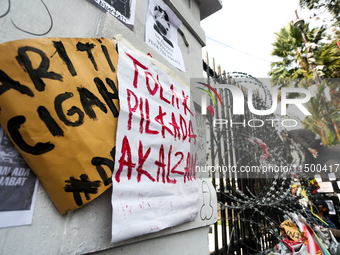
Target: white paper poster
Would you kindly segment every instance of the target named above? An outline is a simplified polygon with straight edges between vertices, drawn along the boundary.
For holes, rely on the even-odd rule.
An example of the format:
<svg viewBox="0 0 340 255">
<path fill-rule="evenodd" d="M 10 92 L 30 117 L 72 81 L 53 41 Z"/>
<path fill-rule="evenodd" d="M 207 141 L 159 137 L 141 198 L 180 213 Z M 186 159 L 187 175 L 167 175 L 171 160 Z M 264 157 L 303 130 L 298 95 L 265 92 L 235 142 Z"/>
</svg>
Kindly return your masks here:
<svg viewBox="0 0 340 255">
<path fill-rule="evenodd" d="M 321 188 L 317 191 L 320 193 L 329 193 L 334 192 L 334 190 L 331 182 L 320 182 L 318 183 L 320 187 Z"/>
<path fill-rule="evenodd" d="M 97 5 L 106 12 L 108 12 L 119 20 L 128 25 L 129 25 L 133 26 L 134 24 L 136 1 L 137 0 L 89 0 L 92 2 Z"/>
<path fill-rule="evenodd" d="M 150 0 L 148 10 L 147 16 L 146 27 L 145 42 L 151 46 L 155 50 L 159 53 L 173 65 L 179 69 L 185 72 L 185 67 L 183 59 L 182 53 L 178 45 L 177 30 L 182 22 L 168 6 L 161 0 Z"/>
<path fill-rule="evenodd" d="M 194 147 L 197 141 L 196 128 L 193 106 L 189 89 L 170 76 L 162 69 L 119 41 L 118 80 L 120 106 L 116 142 L 115 168 L 112 177 L 113 184 L 112 203 L 113 208 L 112 231 L 112 244 L 138 236 L 159 231 L 163 229 L 175 226 L 195 219 L 199 209 L 199 195 L 198 186 L 195 175 L 196 151 L 190 147 Z"/>
<path fill-rule="evenodd" d="M 38 180 L 34 174 L 29 168 L 26 163 L 8 137 L 1 125 L 0 126 L 0 228 L 24 225 L 28 225 L 32 223 L 33 214 L 35 202 L 38 183 Z"/>
</svg>

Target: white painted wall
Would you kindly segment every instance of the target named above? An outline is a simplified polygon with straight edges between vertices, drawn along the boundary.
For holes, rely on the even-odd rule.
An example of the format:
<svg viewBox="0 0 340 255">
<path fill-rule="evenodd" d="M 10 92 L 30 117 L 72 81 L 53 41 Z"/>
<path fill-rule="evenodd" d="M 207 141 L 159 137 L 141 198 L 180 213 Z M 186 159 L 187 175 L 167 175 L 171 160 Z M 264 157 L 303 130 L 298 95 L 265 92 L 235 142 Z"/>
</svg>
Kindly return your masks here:
<svg viewBox="0 0 340 255">
<path fill-rule="evenodd" d="M 169 1 L 174 8 L 179 8 L 178 13 L 182 14 L 182 19 L 186 19 L 191 30 L 195 31 L 194 36 L 183 23 L 180 28 L 184 33 L 189 44 L 189 48 L 185 46 L 182 37 L 178 35 L 179 44 L 183 54 L 185 64 L 187 69 L 185 73 L 178 70 L 169 65 L 167 61 L 144 42 L 144 25 L 146 18 L 146 13 L 148 4 L 148 0 L 138 0 L 136 7 L 135 25 L 131 30 L 111 15 L 102 11 L 87 0 L 57 0 L 59 1 L 47 0 L 44 1 L 52 17 L 53 26 L 50 32 L 42 36 L 35 36 L 18 30 L 13 24 L 22 29 L 32 33 L 41 34 L 47 32 L 51 25 L 51 20 L 48 13 L 41 0 L 10 0 L 11 5 L 9 13 L 4 17 L 0 18 L 0 43 L 21 39 L 45 37 L 100 37 L 113 38 L 116 34 L 121 34 L 128 40 L 143 51 L 151 53 L 153 57 L 170 68 L 185 81 L 189 83 L 190 77 L 202 77 L 201 47 L 205 41 L 205 34 L 199 25 L 199 14 L 195 0 L 190 2 L 192 7 L 189 11 L 188 4 L 180 0 Z M 8 0 L 0 0 L 0 17 L 8 8 Z M 200 38 L 200 43 L 196 38 Z"/>
<path fill-rule="evenodd" d="M 119 254 L 123 255 L 134 254 L 154 254 L 173 255 L 190 254 L 197 255 L 209 253 L 208 242 L 208 225 L 217 220 L 216 205 L 216 195 L 210 183 L 210 193 L 203 194 L 201 189 L 200 204 L 207 203 L 207 197 L 214 210 L 213 215 L 209 221 L 199 214 L 195 221 L 156 233 L 126 241 L 120 244 L 110 245 L 111 233 L 111 189 L 92 202 L 77 210 L 61 215 L 57 210 L 41 185 L 39 187 L 32 225 L 0 229 L 0 255 L 7 255 L 23 254 L 27 255 L 46 254 L 85 254 L 93 252 L 104 255 L 109 254 Z M 10 0 L 11 6 L 8 14 L 0 19 L 0 43 L 20 39 L 50 37 L 101 37 L 112 38 L 118 34 L 122 34 L 125 38 L 142 51 L 148 53 L 175 72 L 180 78 L 189 83 L 191 77 L 202 77 L 201 49 L 205 40 L 205 35 L 199 24 L 199 7 L 195 1 L 191 1 L 191 10 L 187 0 L 178 0 L 168 1 L 186 21 L 180 28 L 184 33 L 190 47 L 185 46 L 182 38 L 179 34 L 179 42 L 183 55 L 186 68 L 186 73 L 182 72 L 173 67 L 160 55 L 144 43 L 144 26 L 148 0 L 138 0 L 136 9 L 135 26 L 131 30 L 108 13 L 105 13 L 86 0 L 43 0 L 51 15 L 50 16 L 41 0 Z M 9 0 L 0 0 L 0 17 L 7 10 Z M 36 34 L 44 34 L 40 36 L 32 35 L 21 31 L 14 26 Z M 51 18 L 53 23 L 51 30 L 45 34 L 51 26 Z"/>
</svg>

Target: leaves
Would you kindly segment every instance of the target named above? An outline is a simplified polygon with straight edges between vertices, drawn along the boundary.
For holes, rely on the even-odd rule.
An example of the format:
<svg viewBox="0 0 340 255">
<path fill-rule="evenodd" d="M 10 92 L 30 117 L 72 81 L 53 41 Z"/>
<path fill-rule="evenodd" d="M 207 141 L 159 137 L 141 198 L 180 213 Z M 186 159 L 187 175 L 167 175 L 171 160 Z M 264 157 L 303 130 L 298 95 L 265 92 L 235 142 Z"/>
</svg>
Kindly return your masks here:
<svg viewBox="0 0 340 255">
<path fill-rule="evenodd" d="M 300 7 L 303 8 L 308 8 L 309 10 L 313 10 L 328 11 L 333 17 L 334 22 L 340 24 L 340 1 L 338 0 L 299 0 Z"/>
<path fill-rule="evenodd" d="M 339 111 L 338 107 L 330 107 L 327 102 L 324 98 L 323 93 L 326 87 L 328 86 L 327 81 L 324 81 L 318 89 L 315 97 L 312 97 L 306 105 L 307 110 L 313 115 L 307 116 L 302 122 L 304 128 L 312 131 L 322 136 L 322 134 L 326 129 L 326 133 L 325 135 L 326 141 L 322 141 L 329 145 L 339 143 L 339 142 L 336 138 L 336 134 L 334 130 L 329 127 L 333 125 L 333 121 L 340 124 Z"/>
<path fill-rule="evenodd" d="M 282 59 L 276 62 L 271 63 L 271 71 L 267 74 L 272 77 L 272 86 L 282 86 L 282 84 L 278 83 L 278 79 L 289 79 L 312 78 L 313 74 L 312 70 L 308 63 L 307 58 L 307 54 L 306 49 L 303 38 L 301 32 L 299 28 L 295 28 L 290 22 L 281 29 L 279 33 L 274 33 L 278 36 L 273 44 L 274 48 L 272 54 L 272 55 Z M 317 28 L 310 29 L 308 23 L 304 23 L 303 28 L 304 32 L 308 41 L 313 42 L 317 44 L 325 37 L 325 33 L 326 27 L 324 26 Z M 285 87 L 286 86 L 291 86 L 291 83 L 286 83 Z"/>
</svg>

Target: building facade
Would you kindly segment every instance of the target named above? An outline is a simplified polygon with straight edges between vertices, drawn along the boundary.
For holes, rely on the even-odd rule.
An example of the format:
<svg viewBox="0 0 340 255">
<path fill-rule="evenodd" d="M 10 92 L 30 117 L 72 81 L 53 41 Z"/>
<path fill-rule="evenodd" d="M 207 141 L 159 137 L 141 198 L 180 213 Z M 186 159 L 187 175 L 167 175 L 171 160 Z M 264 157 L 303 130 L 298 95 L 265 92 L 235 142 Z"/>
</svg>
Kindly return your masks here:
<svg viewBox="0 0 340 255">
<path fill-rule="evenodd" d="M 166 66 L 184 81 L 189 84 L 192 77 L 198 78 L 202 77 L 202 69 L 201 50 L 205 43 L 205 34 L 200 25 L 200 21 L 222 8 L 220 0 L 163 0 L 183 23 L 179 26 L 178 39 L 178 44 L 182 53 L 185 66 L 185 72 L 174 67 L 167 60 L 148 45 L 145 41 L 145 26 L 148 7 L 148 0 L 137 0 L 134 21 L 134 25 L 128 26 L 109 13 L 100 8 L 91 0 L 54 1 L 50 0 L 29 0 L 27 1 L 4 1 L 0 2 L 1 9 L 7 11 L 0 15 L 0 43 L 21 39 L 55 37 L 90 38 L 113 38 L 119 34 L 141 51 L 151 56 Z M 125 241 L 114 245 L 110 244 L 111 236 L 111 193 L 110 189 L 92 202 L 81 208 L 62 215 L 56 209 L 43 187 L 39 184 L 32 225 L 0 229 L 0 254 L 86 254 L 90 253 L 101 254 L 196 254 L 209 254 L 208 237 L 209 224 L 218 217 L 215 211 L 211 221 L 191 222 L 155 233 Z M 216 196 L 214 192 L 212 200 L 216 207 Z M 127 4 L 127 0 L 117 0 L 123 4 Z"/>
</svg>

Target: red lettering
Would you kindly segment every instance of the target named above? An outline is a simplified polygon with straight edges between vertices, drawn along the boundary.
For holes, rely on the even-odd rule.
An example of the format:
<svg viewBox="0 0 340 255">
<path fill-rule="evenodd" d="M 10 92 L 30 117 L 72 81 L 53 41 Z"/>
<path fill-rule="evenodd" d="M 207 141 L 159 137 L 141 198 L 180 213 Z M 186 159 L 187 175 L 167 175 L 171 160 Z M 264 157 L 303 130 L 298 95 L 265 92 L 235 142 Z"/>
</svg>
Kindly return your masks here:
<svg viewBox="0 0 340 255">
<path fill-rule="evenodd" d="M 180 152 L 176 152 L 175 154 L 176 158 L 179 154 L 181 157 L 179 160 L 171 170 L 171 173 L 176 174 L 184 175 L 184 172 L 180 171 L 177 171 L 176 169 L 182 162 L 184 158 L 184 154 L 183 153 L 179 151 Z"/>
<path fill-rule="evenodd" d="M 172 121 L 173 122 L 169 123 L 173 128 L 174 132 L 173 131 L 173 135 L 176 141 L 176 138 L 180 139 L 180 128 L 177 123 L 175 117 L 174 113 L 172 111 Z"/>
<path fill-rule="evenodd" d="M 187 102 L 189 98 L 189 96 L 185 96 L 185 94 L 183 90 L 182 89 L 183 100 L 182 104 L 184 107 L 184 113 L 186 116 L 187 112 L 186 113 L 187 109 L 189 113 L 193 116 L 195 115 L 192 113 L 187 105 Z"/>
<path fill-rule="evenodd" d="M 183 116 L 181 114 L 180 117 L 180 124 L 183 137 L 184 138 L 182 138 L 184 142 L 185 140 L 186 139 L 188 134 L 186 133 L 188 133 L 187 130 L 187 125 L 185 120 Z M 183 127 L 183 122 L 185 125 L 184 129 Z"/>
<path fill-rule="evenodd" d="M 171 130 L 164 124 L 163 118 L 166 114 L 166 112 L 162 112 L 162 109 L 160 105 L 159 107 L 159 114 L 155 117 L 155 121 L 161 125 L 162 127 L 162 132 L 161 130 L 162 136 L 164 139 L 165 137 L 165 130 L 173 136 L 173 134 Z"/>
<path fill-rule="evenodd" d="M 170 145 L 168 156 L 168 169 L 167 176 L 166 178 L 168 183 L 175 184 L 176 182 L 176 180 L 174 179 L 170 179 L 169 174 L 170 176 L 170 166 L 171 162 L 169 161 L 171 161 L 171 157 L 172 145 Z"/>
<path fill-rule="evenodd" d="M 159 177 L 161 169 L 162 171 L 162 182 L 165 183 L 165 168 L 166 166 L 164 162 L 164 148 L 162 143 L 159 153 L 159 160 L 157 161 L 155 161 L 155 163 L 158 167 L 157 174 L 157 182 L 159 182 Z"/>
<path fill-rule="evenodd" d="M 135 112 L 138 106 L 138 101 L 137 97 L 134 93 L 134 92 L 128 89 L 127 90 L 127 97 L 129 113 L 129 117 L 127 127 L 128 130 L 131 130 L 131 124 L 133 112 Z M 131 94 L 135 99 L 135 104 L 132 108 L 131 103 Z"/>
<path fill-rule="evenodd" d="M 146 117 L 146 121 L 145 132 L 148 134 L 158 134 L 159 132 L 155 130 L 150 130 L 150 123 L 149 108 L 149 104 L 147 99 L 145 99 L 145 103 Z"/>
<path fill-rule="evenodd" d="M 177 95 L 174 90 L 174 86 L 172 83 L 170 87 L 170 92 L 172 95 L 172 106 L 175 107 L 175 101 L 176 99 L 177 108 L 180 109 L 179 106 L 179 101 L 180 99 Z"/>
<path fill-rule="evenodd" d="M 120 182 L 120 176 L 124 166 L 126 166 L 128 167 L 128 171 L 127 176 L 129 181 L 131 179 L 132 169 L 137 164 L 133 163 L 132 164 L 131 150 L 127 136 L 124 136 L 122 144 L 121 154 L 122 154 L 120 159 L 118 160 L 119 164 L 119 168 L 115 176 L 115 180 L 118 182 Z M 125 157 L 127 157 L 127 160 L 125 160 Z"/>
<path fill-rule="evenodd" d="M 143 69 L 146 70 L 148 70 L 148 68 L 140 63 L 139 61 L 134 58 L 129 54 L 125 52 L 126 55 L 132 59 L 135 70 L 134 77 L 133 85 L 136 89 L 137 88 L 138 78 L 138 74 L 139 74 L 138 72 L 137 65 Z"/>
<path fill-rule="evenodd" d="M 144 119 L 143 108 L 143 100 L 141 96 L 140 101 L 140 111 L 141 117 L 139 131 L 142 135 L 143 132 L 143 123 Z"/>
<path fill-rule="evenodd" d="M 192 122 L 193 121 L 189 120 L 189 143 L 191 143 L 191 139 L 194 139 L 194 145 L 196 145 L 196 140 L 197 136 L 194 132 L 194 128 L 193 127 Z"/>
<path fill-rule="evenodd" d="M 195 167 L 196 167 L 197 154 L 195 152 L 195 159 L 192 155 L 191 160 L 192 160 L 191 163 L 191 169 L 190 174 L 196 181 L 196 177 L 195 175 L 196 171 Z"/>
<path fill-rule="evenodd" d="M 146 79 L 146 83 L 147 87 L 148 90 L 151 95 L 155 95 L 158 89 L 158 85 L 159 86 L 157 82 L 154 78 L 151 73 L 147 72 L 145 72 Z M 152 90 L 149 83 L 149 76 L 153 79 L 155 86 Z"/>
<path fill-rule="evenodd" d="M 148 157 L 151 151 L 151 148 L 148 148 L 145 154 L 143 156 L 143 146 L 141 141 L 139 141 L 138 159 L 138 166 L 136 170 L 138 173 L 137 178 L 137 182 L 140 182 L 142 174 L 146 175 L 152 182 L 155 182 L 155 180 L 150 174 L 150 173 L 143 169 L 143 165 L 146 160 Z"/>
<path fill-rule="evenodd" d="M 157 79 L 158 83 L 160 86 L 160 99 L 168 104 L 170 104 L 170 101 L 168 99 L 164 98 L 163 93 L 163 88 L 159 80 L 159 76 L 157 74 Z"/>
<path fill-rule="evenodd" d="M 192 180 L 192 179 L 190 175 L 190 152 L 188 152 L 186 163 L 186 165 L 184 169 L 185 171 L 184 179 L 184 183 L 186 183 L 186 180 Z"/>
</svg>

